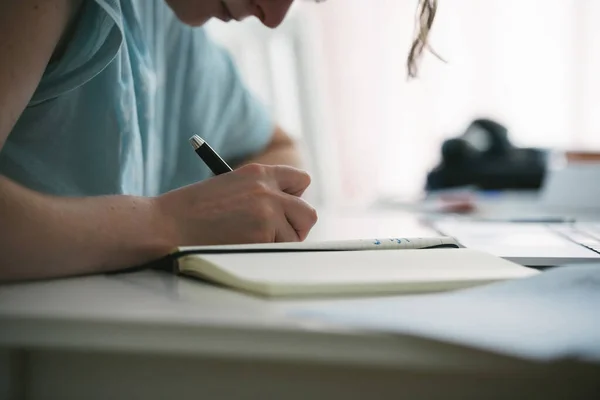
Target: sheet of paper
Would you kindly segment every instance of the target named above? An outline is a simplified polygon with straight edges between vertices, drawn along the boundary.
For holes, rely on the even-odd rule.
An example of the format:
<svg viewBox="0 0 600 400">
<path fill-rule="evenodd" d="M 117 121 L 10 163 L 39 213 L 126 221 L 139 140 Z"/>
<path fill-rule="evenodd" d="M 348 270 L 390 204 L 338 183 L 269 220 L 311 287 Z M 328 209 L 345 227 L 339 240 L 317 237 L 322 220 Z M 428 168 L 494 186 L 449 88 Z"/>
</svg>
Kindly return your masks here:
<svg viewBox="0 0 600 400">
<path fill-rule="evenodd" d="M 410 334 L 539 361 L 572 358 L 600 363 L 600 264 L 557 267 L 532 277 L 492 284 L 486 286 L 443 294 L 381 298 L 313 302 L 286 306 L 285 312 L 295 318 L 339 324 L 345 326 L 395 333 Z"/>
<path fill-rule="evenodd" d="M 209 261 L 230 275 L 249 281 L 278 285 L 325 286 L 353 285 L 360 286 L 407 286 L 431 283 L 480 282 L 527 277 L 538 272 L 487 254 L 467 249 L 448 249 L 418 250 L 408 249 L 403 251 L 377 251 L 369 250 L 354 252 L 301 252 L 291 256 L 286 253 L 269 253 L 248 255 L 243 253 L 227 254 L 205 254 L 188 256 Z"/>
</svg>

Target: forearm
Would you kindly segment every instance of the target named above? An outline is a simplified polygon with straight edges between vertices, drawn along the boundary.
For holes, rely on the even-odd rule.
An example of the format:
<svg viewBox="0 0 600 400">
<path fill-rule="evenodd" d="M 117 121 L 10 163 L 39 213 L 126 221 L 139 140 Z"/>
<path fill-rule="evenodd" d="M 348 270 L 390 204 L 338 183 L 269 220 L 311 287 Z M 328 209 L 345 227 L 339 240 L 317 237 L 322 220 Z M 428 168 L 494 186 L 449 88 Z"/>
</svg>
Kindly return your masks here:
<svg viewBox="0 0 600 400">
<path fill-rule="evenodd" d="M 298 149 L 293 145 L 286 145 L 268 149 L 252 158 L 242 163 L 242 165 L 247 164 L 254 163 L 270 165 L 287 165 L 302 169 L 303 164 Z"/>
<path fill-rule="evenodd" d="M 46 278 L 103 272 L 146 262 L 167 253 L 173 244 L 170 231 L 156 210 L 152 199 L 128 196 L 112 196 L 81 198 L 67 198 L 44 195 L 25 188 L 0 175 L 0 281 Z"/>
<path fill-rule="evenodd" d="M 254 163 L 272 165 L 287 165 L 298 168 L 302 168 L 303 164 L 301 154 L 295 141 L 288 136 L 281 128 L 276 127 L 271 141 L 267 147 L 260 153 L 242 162 L 240 166 L 247 164 Z"/>
</svg>

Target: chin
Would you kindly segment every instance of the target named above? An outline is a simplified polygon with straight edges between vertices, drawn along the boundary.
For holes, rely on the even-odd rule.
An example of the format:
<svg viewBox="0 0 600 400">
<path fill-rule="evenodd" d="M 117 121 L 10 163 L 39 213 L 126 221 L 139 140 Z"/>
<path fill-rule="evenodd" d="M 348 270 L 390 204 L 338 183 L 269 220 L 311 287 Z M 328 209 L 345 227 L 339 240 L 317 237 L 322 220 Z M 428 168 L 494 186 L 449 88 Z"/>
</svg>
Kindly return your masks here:
<svg viewBox="0 0 600 400">
<path fill-rule="evenodd" d="M 177 0 L 167 0 L 167 3 L 181 22 L 187 25 L 195 27 L 196 26 L 200 26 L 206 23 L 211 17 L 193 2 Z"/>
<path fill-rule="evenodd" d="M 178 19 L 183 23 L 189 26 L 196 27 L 204 25 L 209 19 L 208 17 L 202 16 L 195 17 L 190 15 L 184 16 L 177 15 Z"/>
</svg>

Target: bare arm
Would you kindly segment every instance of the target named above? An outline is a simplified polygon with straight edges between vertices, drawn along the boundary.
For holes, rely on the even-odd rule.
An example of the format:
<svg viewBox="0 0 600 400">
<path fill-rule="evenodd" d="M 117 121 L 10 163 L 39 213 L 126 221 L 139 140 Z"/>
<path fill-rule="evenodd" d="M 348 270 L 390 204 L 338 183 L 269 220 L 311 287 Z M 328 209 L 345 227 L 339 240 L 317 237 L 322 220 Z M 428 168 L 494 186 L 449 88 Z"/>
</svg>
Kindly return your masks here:
<svg viewBox="0 0 600 400">
<path fill-rule="evenodd" d="M 142 263 L 163 255 L 177 245 L 243 243 L 304 240 L 316 220 L 316 213 L 309 205 L 297 198 L 296 193 L 303 193 L 311 180 L 304 172 L 288 167 L 273 167 L 250 165 L 232 172 L 152 198 L 117 196 L 66 198 L 47 195 L 30 190 L 0 174 L 0 281 L 6 281 L 58 277 L 101 272 Z M 77 0 L 1 0 L 0 5 L 0 150 L 34 92 L 51 57 L 56 55 L 56 49 L 72 15 Z M 265 155 L 276 162 L 276 152 Z"/>
<path fill-rule="evenodd" d="M 121 196 L 81 199 L 52 197 L 31 191 L 0 175 L 0 280 L 38 278 L 96 272 L 142 262 L 169 250 L 170 241 L 156 236 L 161 232 L 168 234 L 163 223 L 159 228 L 155 212 L 150 212 L 152 200 Z M 14 125 L 38 85 L 45 67 L 55 51 L 78 5 L 78 1 L 64 0 L 5 0 L 0 3 L 0 151 Z"/>
<path fill-rule="evenodd" d="M 261 153 L 249 160 L 245 160 L 242 164 L 256 163 L 270 165 L 289 165 L 297 168 L 301 168 L 303 163 L 302 164 L 301 156 L 296 144 L 284 130 L 278 126 L 277 126 L 274 131 L 271 141 L 265 150 Z"/>
<path fill-rule="evenodd" d="M 172 233 L 156 211 L 154 199 L 125 196 L 116 196 L 77 198 L 66 198 L 44 195 L 24 188 L 0 175 L 0 255 L 0 280 L 15 280 L 73 275 L 102 272 L 142 263 L 165 254 L 175 246 Z"/>
<path fill-rule="evenodd" d="M 60 43 L 61 37 L 66 30 L 70 21 L 79 5 L 77 0 L 5 0 L 0 3 L 0 150 L 14 125 L 36 89 L 46 66 Z"/>
</svg>

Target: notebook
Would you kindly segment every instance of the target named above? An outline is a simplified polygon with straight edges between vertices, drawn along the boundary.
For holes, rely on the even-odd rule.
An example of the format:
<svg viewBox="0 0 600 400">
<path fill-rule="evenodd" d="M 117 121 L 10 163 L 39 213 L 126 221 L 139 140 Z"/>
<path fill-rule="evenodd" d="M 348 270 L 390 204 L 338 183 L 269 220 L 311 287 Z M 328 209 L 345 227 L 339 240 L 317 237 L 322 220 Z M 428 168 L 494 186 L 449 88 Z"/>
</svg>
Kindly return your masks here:
<svg viewBox="0 0 600 400">
<path fill-rule="evenodd" d="M 480 251 L 463 248 L 454 238 L 440 237 L 436 238 L 401 238 L 314 242 L 180 247 L 170 255 L 176 273 L 200 279 L 236 290 L 264 297 L 295 297 L 341 295 L 368 295 L 430 292 L 457 289 L 503 280 L 527 277 L 539 272 Z"/>
</svg>

